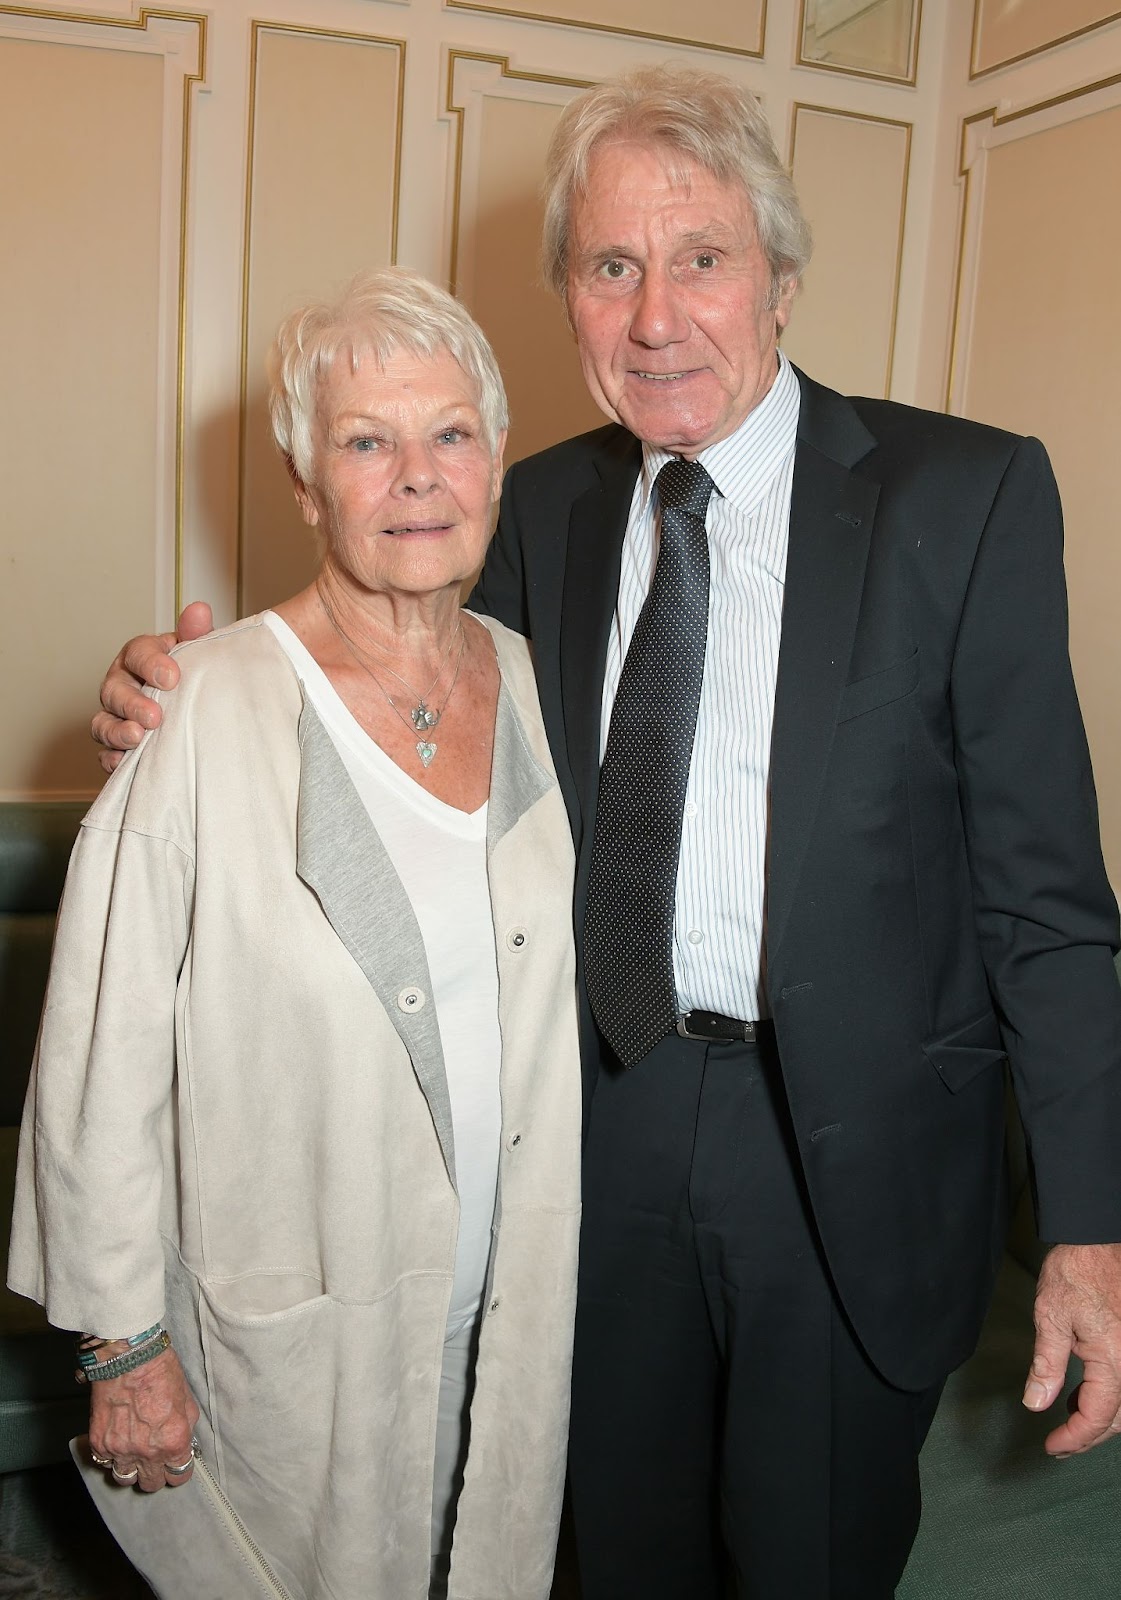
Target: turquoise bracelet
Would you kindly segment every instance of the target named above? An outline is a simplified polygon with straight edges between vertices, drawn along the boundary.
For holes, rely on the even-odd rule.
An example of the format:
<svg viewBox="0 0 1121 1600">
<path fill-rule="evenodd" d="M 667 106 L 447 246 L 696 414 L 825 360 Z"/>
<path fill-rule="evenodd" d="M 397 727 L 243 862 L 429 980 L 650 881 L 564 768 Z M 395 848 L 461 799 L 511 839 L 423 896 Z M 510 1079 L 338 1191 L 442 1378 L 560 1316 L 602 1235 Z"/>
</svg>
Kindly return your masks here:
<svg viewBox="0 0 1121 1600">
<path fill-rule="evenodd" d="M 159 1356 L 172 1345 L 170 1334 L 161 1327 L 157 1335 L 147 1341 L 105 1361 L 82 1365 L 75 1373 L 75 1380 L 81 1384 L 115 1378 L 135 1369 Z"/>
</svg>

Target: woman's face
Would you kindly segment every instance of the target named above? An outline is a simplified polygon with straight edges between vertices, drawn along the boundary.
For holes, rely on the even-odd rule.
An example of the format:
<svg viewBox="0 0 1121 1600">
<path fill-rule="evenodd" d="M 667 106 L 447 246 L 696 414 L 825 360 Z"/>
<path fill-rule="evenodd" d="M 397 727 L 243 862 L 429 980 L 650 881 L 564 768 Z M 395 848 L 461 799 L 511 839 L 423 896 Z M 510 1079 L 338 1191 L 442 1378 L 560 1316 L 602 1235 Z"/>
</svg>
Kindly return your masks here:
<svg viewBox="0 0 1121 1600">
<path fill-rule="evenodd" d="M 297 482 L 296 495 L 308 523 L 322 527 L 327 541 L 325 563 L 343 581 L 368 592 L 420 596 L 460 585 L 479 569 L 490 536 L 492 508 L 500 490 L 503 434 L 493 457 L 485 441 L 473 383 L 448 351 L 427 359 L 399 349 L 382 367 L 368 356 L 354 373 L 347 353 L 341 354 L 319 384 L 313 430 L 313 464 L 310 483 Z"/>
</svg>

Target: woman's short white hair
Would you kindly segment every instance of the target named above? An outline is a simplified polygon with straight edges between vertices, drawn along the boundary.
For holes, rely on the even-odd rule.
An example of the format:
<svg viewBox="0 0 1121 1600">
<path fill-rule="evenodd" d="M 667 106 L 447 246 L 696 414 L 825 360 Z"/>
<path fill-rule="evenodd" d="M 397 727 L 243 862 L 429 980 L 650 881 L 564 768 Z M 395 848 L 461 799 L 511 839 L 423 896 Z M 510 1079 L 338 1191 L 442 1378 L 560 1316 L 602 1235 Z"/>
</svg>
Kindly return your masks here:
<svg viewBox="0 0 1121 1600">
<path fill-rule="evenodd" d="M 563 298 L 568 280 L 572 199 L 586 192 L 591 155 L 600 144 L 626 141 L 660 148 L 689 158 L 722 182 L 741 184 L 753 208 L 758 239 L 771 273 L 771 303 L 777 304 L 785 284 L 801 277 L 811 255 L 811 235 L 791 179 L 778 154 L 769 125 L 755 95 L 723 76 L 697 69 L 661 66 L 638 69 L 594 87 L 567 105 L 554 132 L 546 162 L 542 263 L 545 280 Z"/>
<path fill-rule="evenodd" d="M 400 349 L 425 359 L 447 352 L 456 360 L 475 387 L 484 440 L 492 455 L 496 453 L 499 435 L 508 424 L 508 407 L 501 375 L 491 346 L 477 323 L 455 298 L 409 268 L 389 267 L 358 274 L 334 299 L 305 305 L 286 318 L 277 333 L 269 357 L 269 407 L 274 438 L 302 481 L 309 481 L 313 463 L 312 431 L 319 381 L 344 351 L 354 372 L 366 357 L 381 365 Z"/>
</svg>

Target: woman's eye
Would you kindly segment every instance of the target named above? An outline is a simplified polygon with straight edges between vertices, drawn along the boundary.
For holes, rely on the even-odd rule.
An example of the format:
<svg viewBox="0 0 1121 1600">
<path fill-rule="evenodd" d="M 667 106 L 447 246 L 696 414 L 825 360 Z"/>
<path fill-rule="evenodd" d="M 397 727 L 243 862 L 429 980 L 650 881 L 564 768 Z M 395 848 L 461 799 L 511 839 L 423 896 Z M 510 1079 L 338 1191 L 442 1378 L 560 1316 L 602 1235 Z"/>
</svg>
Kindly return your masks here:
<svg viewBox="0 0 1121 1600">
<path fill-rule="evenodd" d="M 352 440 L 352 449 L 358 452 L 365 453 L 374 451 L 378 448 L 377 441 L 369 437 L 362 437 Z"/>
</svg>

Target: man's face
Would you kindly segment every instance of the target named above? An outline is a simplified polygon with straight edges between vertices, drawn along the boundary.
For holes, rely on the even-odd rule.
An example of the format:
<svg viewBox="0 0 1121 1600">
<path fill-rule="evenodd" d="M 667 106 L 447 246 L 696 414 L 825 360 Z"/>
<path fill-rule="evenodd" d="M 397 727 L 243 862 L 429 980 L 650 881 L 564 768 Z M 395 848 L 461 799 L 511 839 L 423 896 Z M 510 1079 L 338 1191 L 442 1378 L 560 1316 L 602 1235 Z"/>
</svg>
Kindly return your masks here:
<svg viewBox="0 0 1121 1600">
<path fill-rule="evenodd" d="M 732 433 L 769 390 L 777 371 L 777 339 L 789 316 L 795 282 L 786 282 L 778 305 L 768 309 L 771 275 L 758 241 L 752 207 L 741 185 L 723 183 L 687 157 L 653 146 L 623 142 L 603 145 L 591 157 L 587 192 L 573 202 L 567 301 L 589 390 L 601 409 L 646 442 L 689 458 Z"/>
</svg>

